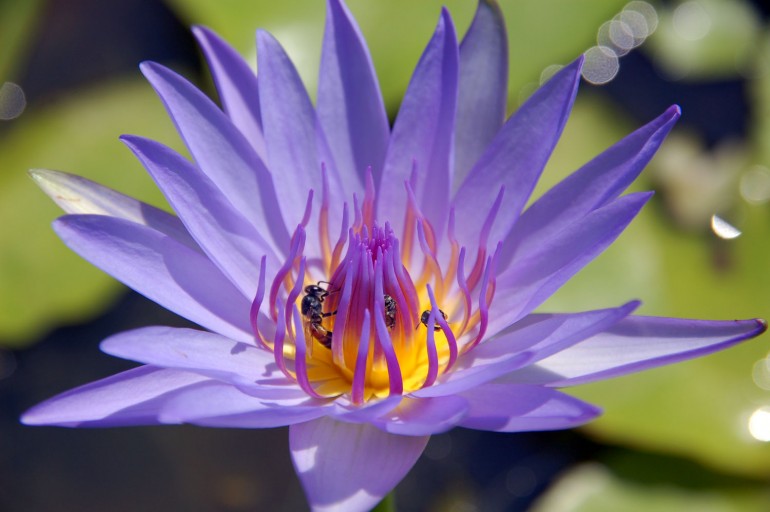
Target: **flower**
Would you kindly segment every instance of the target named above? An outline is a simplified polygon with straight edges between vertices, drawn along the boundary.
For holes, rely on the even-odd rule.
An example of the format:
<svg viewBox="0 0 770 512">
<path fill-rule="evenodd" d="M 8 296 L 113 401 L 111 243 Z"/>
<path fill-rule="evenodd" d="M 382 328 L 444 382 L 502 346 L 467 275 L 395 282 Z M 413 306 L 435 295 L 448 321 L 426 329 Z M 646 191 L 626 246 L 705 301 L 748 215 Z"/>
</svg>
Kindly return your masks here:
<svg viewBox="0 0 770 512">
<path fill-rule="evenodd" d="M 566 122 L 580 79 L 581 58 L 560 70 L 505 122 L 507 43 L 501 14 L 494 2 L 480 1 L 474 21 L 459 46 L 450 14 L 445 10 L 417 66 L 391 131 L 368 51 L 355 22 L 341 0 L 329 0 L 316 107 L 312 105 L 289 58 L 270 34 L 258 32 L 259 79 L 230 47 L 206 28 L 193 29 L 212 70 L 222 109 L 176 73 L 151 62 L 140 67 L 167 108 L 195 161 L 190 161 L 157 142 L 134 135 L 122 138 L 154 178 L 178 216 L 171 215 L 84 179 L 53 171 L 32 171 L 39 184 L 68 213 L 53 224 L 58 234 L 74 251 L 144 295 L 208 330 L 149 327 L 114 335 L 102 343 L 103 351 L 144 365 L 62 394 L 27 411 L 22 420 L 31 425 L 96 426 L 187 423 L 216 427 L 258 428 L 290 425 L 290 452 L 311 506 L 315 509 L 368 509 L 392 489 L 416 462 L 431 435 L 456 427 L 508 432 L 570 428 L 593 419 L 600 410 L 557 389 L 708 354 L 763 332 L 763 320 L 718 322 L 630 316 L 639 303 L 571 314 L 538 314 L 533 310 L 621 234 L 652 194 L 644 192 L 621 195 L 654 153 L 681 113 L 676 105 L 596 157 L 525 209 L 535 184 Z"/>
</svg>

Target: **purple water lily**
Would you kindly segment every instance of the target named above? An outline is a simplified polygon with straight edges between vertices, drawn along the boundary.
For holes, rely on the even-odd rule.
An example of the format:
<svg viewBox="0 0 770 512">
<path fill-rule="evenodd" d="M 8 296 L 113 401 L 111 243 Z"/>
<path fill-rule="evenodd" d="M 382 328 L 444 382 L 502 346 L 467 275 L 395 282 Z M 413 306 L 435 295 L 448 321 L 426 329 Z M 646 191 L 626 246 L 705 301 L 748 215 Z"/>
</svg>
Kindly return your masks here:
<svg viewBox="0 0 770 512">
<path fill-rule="evenodd" d="M 215 427 L 260 428 L 290 425 L 290 453 L 313 510 L 363 510 L 373 506 L 399 482 L 419 458 L 430 436 L 457 426 L 499 432 L 561 429 L 583 424 L 600 414 L 597 408 L 557 389 L 709 354 L 763 332 L 766 324 L 759 320 L 721 322 L 630 316 L 639 303 L 570 314 L 535 314 L 533 310 L 621 234 L 652 194 L 645 192 L 620 195 L 646 165 L 681 113 L 675 106 L 590 161 L 525 209 L 528 199 L 569 115 L 580 77 L 581 59 L 563 68 L 506 121 L 507 42 L 501 13 L 495 3 L 482 0 L 461 45 L 446 9 L 415 70 L 392 130 L 389 126 L 370 56 L 357 26 L 341 0 L 329 0 L 316 104 L 314 108 L 289 58 L 269 33 L 257 33 L 259 76 L 223 41 L 204 27 L 194 30 L 213 73 L 222 109 L 183 78 L 158 64 L 146 63 L 140 67 L 164 103 L 195 161 L 190 161 L 157 142 L 134 135 L 121 138 L 148 169 L 178 216 L 174 216 L 74 175 L 33 170 L 33 177 L 68 214 L 55 221 L 55 230 L 71 249 L 134 289 L 207 330 L 149 327 L 114 335 L 101 344 L 106 353 L 143 363 L 141 367 L 68 391 L 29 410 L 22 419 L 26 424 L 86 427 L 187 423 Z"/>
</svg>

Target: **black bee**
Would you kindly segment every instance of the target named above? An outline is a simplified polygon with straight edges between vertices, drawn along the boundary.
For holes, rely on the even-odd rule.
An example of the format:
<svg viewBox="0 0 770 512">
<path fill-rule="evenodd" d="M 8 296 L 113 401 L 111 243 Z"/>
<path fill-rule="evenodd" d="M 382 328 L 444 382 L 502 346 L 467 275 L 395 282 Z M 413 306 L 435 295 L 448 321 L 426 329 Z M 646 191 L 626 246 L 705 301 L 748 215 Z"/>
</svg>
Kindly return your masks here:
<svg viewBox="0 0 770 512">
<path fill-rule="evenodd" d="M 310 334 L 324 346 L 330 349 L 332 341 L 332 332 L 322 326 L 323 319 L 337 313 L 336 311 L 327 313 L 323 313 L 323 304 L 324 300 L 331 292 L 319 286 L 325 281 L 320 281 L 315 285 L 308 285 L 305 289 L 305 295 L 302 300 L 301 305 L 301 309 L 302 315 L 308 320 L 308 327 Z"/>
<path fill-rule="evenodd" d="M 395 300 L 389 295 L 385 293 L 384 298 L 384 305 L 386 326 L 390 329 L 394 328 L 396 324 L 397 304 Z"/>
<path fill-rule="evenodd" d="M 430 316 L 431 310 L 425 310 L 421 315 L 420 322 L 427 327 Z M 434 323 L 434 331 L 438 331 L 442 329 L 441 328 L 438 323 Z M 448 318 L 445 312 L 439 309 L 439 312 L 443 317 L 445 321 Z"/>
</svg>

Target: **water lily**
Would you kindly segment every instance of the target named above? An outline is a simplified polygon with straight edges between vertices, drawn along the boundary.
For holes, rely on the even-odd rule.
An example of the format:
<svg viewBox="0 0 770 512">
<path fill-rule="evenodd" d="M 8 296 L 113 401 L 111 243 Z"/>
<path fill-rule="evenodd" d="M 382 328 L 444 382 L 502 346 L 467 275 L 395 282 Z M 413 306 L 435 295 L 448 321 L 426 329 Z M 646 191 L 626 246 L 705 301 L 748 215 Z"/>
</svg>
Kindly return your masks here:
<svg viewBox="0 0 770 512">
<path fill-rule="evenodd" d="M 616 376 L 714 352 L 763 332 L 764 321 L 706 321 L 630 316 L 639 303 L 577 313 L 545 314 L 532 311 L 612 242 L 650 199 L 650 192 L 621 194 L 646 165 L 681 113 L 675 105 L 601 154 L 525 208 L 568 117 L 580 80 L 581 58 L 564 67 L 506 120 L 507 41 L 501 14 L 494 2 L 480 1 L 473 23 L 459 45 L 450 15 L 445 9 L 411 79 L 394 125 L 390 128 L 370 56 L 358 27 L 341 0 L 329 0 L 316 106 L 312 104 L 292 63 L 276 40 L 263 31 L 257 34 L 259 78 L 227 44 L 206 28 L 193 29 L 212 71 L 222 109 L 178 74 L 154 62 L 140 67 L 161 98 L 194 160 L 190 161 L 158 142 L 131 135 L 122 138 L 162 189 L 176 216 L 76 176 L 42 169 L 31 174 L 68 214 L 55 221 L 54 229 L 69 247 L 125 284 L 206 329 L 148 327 L 114 335 L 101 344 L 106 353 L 143 363 L 138 368 L 68 391 L 29 410 L 22 419 L 27 424 L 81 427 L 187 423 L 213 427 L 258 428 L 290 426 L 290 453 L 312 509 L 365 510 L 392 490 L 419 458 L 430 436 L 457 427 L 506 432 L 561 429 L 583 424 L 601 413 L 598 408 L 561 392 L 559 388 Z"/>
</svg>

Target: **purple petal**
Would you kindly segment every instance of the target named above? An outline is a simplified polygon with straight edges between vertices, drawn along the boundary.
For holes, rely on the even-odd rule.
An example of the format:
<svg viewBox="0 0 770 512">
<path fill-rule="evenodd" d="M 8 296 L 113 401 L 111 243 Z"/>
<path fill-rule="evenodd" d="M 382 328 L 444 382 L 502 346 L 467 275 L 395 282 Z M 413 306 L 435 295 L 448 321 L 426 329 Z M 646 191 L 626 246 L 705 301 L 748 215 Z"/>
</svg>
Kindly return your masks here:
<svg viewBox="0 0 770 512">
<path fill-rule="evenodd" d="M 159 424 L 158 414 L 166 400 L 188 387 L 206 380 L 206 377 L 193 373 L 143 366 L 68 391 L 50 399 L 32 408 L 22 416 L 22 422 L 28 425 L 52 425 L 74 427 L 102 427 Z"/>
<path fill-rule="evenodd" d="M 152 62 L 146 62 L 141 65 L 141 70 L 153 86 L 165 105 L 180 134 L 201 170 L 211 179 L 238 211 L 242 212 L 262 236 L 271 236 L 276 247 L 288 247 L 289 238 L 285 223 L 276 218 L 279 211 L 276 195 L 276 185 L 262 162 L 243 135 L 214 103 L 185 79 L 168 69 Z"/>
<path fill-rule="evenodd" d="M 330 410 L 329 406 L 310 398 L 303 392 L 302 401 L 294 400 L 284 405 L 279 401 L 266 402 L 231 385 L 219 382 L 209 381 L 188 388 L 166 403 L 160 414 L 160 419 L 165 423 L 189 423 L 201 426 L 236 428 L 271 428 L 309 421 L 325 415 Z"/>
<path fill-rule="evenodd" d="M 248 393 L 269 398 L 269 394 L 280 392 L 282 397 L 292 397 L 287 392 L 293 389 L 301 396 L 301 392 L 294 381 L 287 378 L 277 368 L 272 354 L 263 349 L 237 342 L 217 334 L 192 329 L 163 327 L 146 327 L 117 334 L 108 338 L 101 343 L 101 348 L 105 353 L 118 357 L 156 366 L 196 372 L 215 379 L 244 386 L 254 386 Z"/>
<path fill-rule="evenodd" d="M 298 73 L 288 56 L 278 42 L 270 34 L 258 30 L 257 35 L 260 99 L 260 104 L 270 169 L 274 180 L 281 209 L 290 226 L 296 226 L 302 218 L 309 188 L 320 194 L 322 187 L 322 163 L 326 169 L 329 182 L 330 202 L 337 207 L 329 209 L 332 226 L 338 226 L 341 218 L 341 204 L 347 200 L 346 193 L 351 184 L 343 183 L 337 174 L 336 167 L 312 105 Z M 313 215 L 317 219 L 317 208 Z"/>
<path fill-rule="evenodd" d="M 633 182 L 655 153 L 681 114 L 679 107 L 673 105 L 659 117 L 618 142 L 548 191 L 523 213 L 504 243 L 498 268 L 505 269 L 516 252 L 526 250 L 531 246 L 537 246 L 550 237 L 566 223 L 581 217 L 613 200 Z"/>
<path fill-rule="evenodd" d="M 162 210 L 142 202 L 82 177 L 58 171 L 39 169 L 32 169 L 30 175 L 46 194 L 61 208 L 68 214 L 90 214 L 117 217 L 150 227 L 175 239 L 193 249 L 198 250 L 198 245 L 191 237 L 182 223 L 177 217 Z"/>
<path fill-rule="evenodd" d="M 259 157 L 264 160 L 266 153 L 261 118 L 257 80 L 254 72 L 235 50 L 212 31 L 202 26 L 197 26 L 192 28 L 193 33 L 198 41 L 206 58 L 220 98 L 223 109 L 233 123 L 243 134 L 252 146 Z"/>
<path fill-rule="evenodd" d="M 418 63 L 406 92 L 396 120 L 387 153 L 383 175 L 379 183 L 378 218 L 390 222 L 399 233 L 402 228 L 406 203 L 404 185 L 416 165 L 417 174 L 414 186 L 415 196 L 422 211 L 438 232 L 442 232 L 447 215 L 447 208 L 452 179 L 454 130 L 458 89 L 458 49 L 454 26 L 447 10 L 443 9 L 435 32 Z"/>
<path fill-rule="evenodd" d="M 702 356 L 726 348 L 739 342 L 757 336 L 766 330 L 766 324 L 763 320 L 707 321 L 635 316 L 623 320 L 604 332 L 587 339 L 538 363 L 534 371 L 524 370 L 511 374 L 508 380 L 513 382 L 542 383 L 557 387 L 570 386 L 605 379 Z"/>
<path fill-rule="evenodd" d="M 369 423 L 381 416 L 388 413 L 400 404 L 404 397 L 401 395 L 392 395 L 380 400 L 371 400 L 361 405 L 355 404 L 347 396 L 343 395 L 335 399 L 335 412 L 330 416 L 341 421 L 356 423 Z"/>
<path fill-rule="evenodd" d="M 555 390 L 543 387 L 500 383 L 488 383 L 462 395 L 469 403 L 470 409 L 465 419 L 460 422 L 460 426 L 474 429 L 502 432 L 538 431 L 571 428 L 585 423 L 597 417 L 602 411 L 597 407 Z"/>
<path fill-rule="evenodd" d="M 289 430 L 290 448 L 295 468 L 304 488 L 309 502 L 313 511 L 343 510 L 352 512 L 369 510 L 397 485 L 415 463 L 426 446 L 429 436 L 402 436 L 389 434 L 367 424 L 342 423 L 328 418 L 323 418 L 310 422 L 292 425 Z"/>
<path fill-rule="evenodd" d="M 423 436 L 441 433 L 451 429 L 459 423 L 465 416 L 468 410 L 468 403 L 463 397 L 450 395 L 446 396 L 426 398 L 404 398 L 398 407 L 392 410 L 385 416 L 373 421 L 374 425 L 389 433 L 410 436 Z"/>
<path fill-rule="evenodd" d="M 495 379 L 553 354 L 577 343 L 606 329 L 627 316 L 638 307 L 639 302 L 630 302 L 622 307 L 569 314 L 547 314 L 529 315 L 495 337 L 484 342 L 460 357 L 453 371 L 446 374 L 433 386 L 414 392 L 413 396 L 423 397 L 442 396 L 462 392 Z"/>
<path fill-rule="evenodd" d="M 278 266 L 278 259 L 270 245 L 232 205 L 210 179 L 189 162 L 172 150 L 157 142 L 135 136 L 123 136 L 122 139 L 141 161 L 161 189 L 168 200 L 207 255 L 247 298 L 253 298 L 257 289 L 259 266 L 255 263 L 267 254 L 267 275 L 274 275 Z"/>
<path fill-rule="evenodd" d="M 206 328 L 238 341 L 249 342 L 253 340 L 249 319 L 250 303 L 206 257 L 166 235 L 147 227 L 117 218 L 94 215 L 69 215 L 57 219 L 53 225 L 56 232 L 69 247 L 84 258 L 133 289 L 166 308 Z"/>
<path fill-rule="evenodd" d="M 561 70 L 529 98 L 506 123 L 462 183 L 453 199 L 456 216 L 455 228 L 458 239 L 462 245 L 476 244 L 487 211 L 478 205 L 490 205 L 494 203 L 502 185 L 505 189 L 501 211 L 506 213 L 494 224 L 490 238 L 492 245 L 505 238 L 530 196 L 538 179 L 562 132 L 572 107 L 579 83 L 582 57 Z"/>
<path fill-rule="evenodd" d="M 624 196 L 563 227 L 539 245 L 516 255 L 509 268 L 498 277 L 496 294 L 490 308 L 488 331 L 490 336 L 505 328 L 532 311 L 615 240 L 637 214 L 650 197 L 651 193 L 641 192 Z"/>
<path fill-rule="evenodd" d="M 317 106 L 319 122 L 323 128 L 341 175 L 346 180 L 352 180 L 364 188 L 366 167 L 371 166 L 375 182 L 380 178 L 389 136 L 389 124 L 374 68 L 365 42 L 355 21 L 344 4 L 339 0 L 328 0 L 327 5 L 327 17 L 320 66 Z"/>
<path fill-rule="evenodd" d="M 506 112 L 508 65 L 508 43 L 503 15 L 497 2 L 479 1 L 474 19 L 460 46 L 459 88 L 455 142 L 455 173 L 454 180 L 455 188 L 460 184 L 487 147 L 503 124 Z"/>
</svg>

